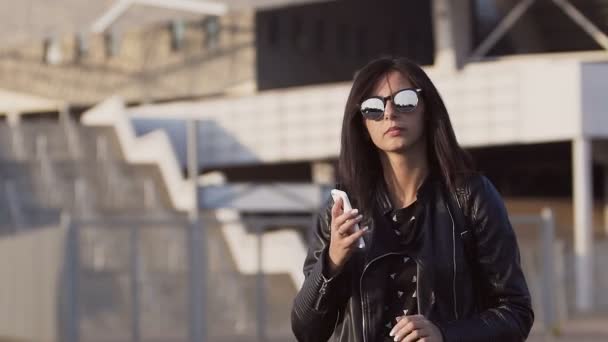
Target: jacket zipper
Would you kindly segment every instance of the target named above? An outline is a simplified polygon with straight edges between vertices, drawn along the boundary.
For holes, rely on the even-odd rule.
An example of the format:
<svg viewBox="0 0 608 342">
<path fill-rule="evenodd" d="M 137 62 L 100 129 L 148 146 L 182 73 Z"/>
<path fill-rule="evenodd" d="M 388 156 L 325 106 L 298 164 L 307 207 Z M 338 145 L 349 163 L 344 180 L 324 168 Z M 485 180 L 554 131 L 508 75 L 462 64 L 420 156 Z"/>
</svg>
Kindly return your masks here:
<svg viewBox="0 0 608 342">
<path fill-rule="evenodd" d="M 456 229 L 455 224 L 450 208 L 446 205 L 449 214 L 452 222 L 453 244 L 453 290 L 454 310 L 455 318 L 459 319 L 457 308 L 456 280 L 457 269 L 456 258 Z M 365 266 L 360 277 L 360 286 L 361 300 L 362 312 L 363 334 L 363 342 L 367 341 L 366 323 L 365 314 L 365 304 L 363 292 L 362 287 L 362 280 L 365 272 L 371 264 L 380 259 L 387 256 L 392 255 L 402 255 L 407 253 L 398 253 L 392 252 L 376 257 Z M 419 269 L 417 261 L 417 277 L 419 280 Z M 420 299 L 417 299 L 418 305 Z"/>
<path fill-rule="evenodd" d="M 452 222 L 453 236 L 453 288 L 453 292 L 454 310 L 455 318 L 458 319 L 459 317 L 457 309 L 457 305 L 456 282 L 457 269 L 456 258 L 456 229 L 453 217 L 450 208 L 446 204 L 446 207 L 450 216 Z"/>
<path fill-rule="evenodd" d="M 315 305 L 315 309 L 319 309 L 320 303 L 323 298 L 324 296 L 325 298 L 326 290 L 328 285 L 331 281 L 333 279 L 329 279 L 329 280 L 324 278 L 320 289 L 319 290 L 319 295 L 317 298 Z"/>
<path fill-rule="evenodd" d="M 390 252 L 392 253 L 387 253 L 379 256 L 370 261 L 364 268 L 360 277 L 360 287 L 361 301 L 362 313 L 363 335 L 363 342 L 367 341 L 366 321 L 365 316 L 365 303 L 363 290 L 362 286 L 362 282 L 364 274 L 368 267 L 376 261 L 387 256 L 392 255 L 403 255 L 407 253 Z M 419 274 L 418 264 L 416 261 L 417 273 L 417 278 Z"/>
</svg>

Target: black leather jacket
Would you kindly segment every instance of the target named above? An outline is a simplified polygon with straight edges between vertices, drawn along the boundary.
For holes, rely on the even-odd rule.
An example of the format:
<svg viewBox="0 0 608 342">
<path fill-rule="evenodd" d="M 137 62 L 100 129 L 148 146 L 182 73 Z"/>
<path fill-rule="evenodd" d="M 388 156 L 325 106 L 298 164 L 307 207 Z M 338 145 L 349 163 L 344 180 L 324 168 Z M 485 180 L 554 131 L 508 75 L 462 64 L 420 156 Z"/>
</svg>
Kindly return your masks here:
<svg viewBox="0 0 608 342">
<path fill-rule="evenodd" d="M 426 214 L 422 226 L 422 236 L 417 248 L 407 251 L 417 262 L 418 282 L 417 286 L 418 310 L 441 330 L 445 341 L 524 341 L 527 337 L 534 319 L 529 291 L 520 266 L 518 245 L 501 198 L 492 184 L 484 176 L 473 176 L 461 186 L 459 195 L 450 195 L 438 180 L 427 180 L 418 193 L 417 198 L 425 207 Z M 333 337 L 332 341 L 371 342 L 380 340 L 384 282 L 387 278 L 384 260 L 385 256 L 404 253 L 398 240 L 386 233 L 387 219 L 383 214 L 391 206 L 385 195 L 378 198 L 377 207 L 371 215 L 365 214 L 361 227 L 369 226 L 371 233 L 366 236 L 366 248 L 353 253 L 341 272 L 332 278 L 327 277 L 327 266 L 332 200 L 319 215 L 304 266 L 305 281 L 294 301 L 292 312 L 292 330 L 299 341 L 326 341 Z"/>
</svg>

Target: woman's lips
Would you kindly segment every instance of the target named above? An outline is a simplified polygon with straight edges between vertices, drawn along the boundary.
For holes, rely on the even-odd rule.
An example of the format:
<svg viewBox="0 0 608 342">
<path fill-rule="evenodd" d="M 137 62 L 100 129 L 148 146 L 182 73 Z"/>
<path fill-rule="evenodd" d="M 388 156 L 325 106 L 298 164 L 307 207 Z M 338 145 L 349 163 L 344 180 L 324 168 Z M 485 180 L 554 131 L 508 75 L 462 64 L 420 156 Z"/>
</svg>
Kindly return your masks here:
<svg viewBox="0 0 608 342">
<path fill-rule="evenodd" d="M 390 127 L 385 133 L 385 135 L 392 136 L 397 136 L 402 134 L 403 128 L 397 127 Z"/>
</svg>

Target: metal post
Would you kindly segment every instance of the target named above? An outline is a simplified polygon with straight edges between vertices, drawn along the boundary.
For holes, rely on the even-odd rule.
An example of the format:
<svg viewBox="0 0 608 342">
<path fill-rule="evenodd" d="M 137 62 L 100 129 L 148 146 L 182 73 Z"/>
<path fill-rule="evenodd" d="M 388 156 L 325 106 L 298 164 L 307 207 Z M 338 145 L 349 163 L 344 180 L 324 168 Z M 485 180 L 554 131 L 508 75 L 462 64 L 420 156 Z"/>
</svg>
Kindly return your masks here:
<svg viewBox="0 0 608 342">
<path fill-rule="evenodd" d="M 12 151 L 15 158 L 20 161 L 27 159 L 27 155 L 26 151 L 21 124 L 21 115 L 18 113 L 8 113 L 8 123 L 10 127 L 11 137 Z"/>
<path fill-rule="evenodd" d="M 604 223 L 604 233 L 607 238 L 608 236 L 608 164 L 605 164 L 603 169 L 604 175 L 604 194 L 603 203 Z"/>
<path fill-rule="evenodd" d="M 67 229 L 67 241 L 66 266 L 65 279 L 66 283 L 64 295 L 66 306 L 66 319 L 65 334 L 66 342 L 80 342 L 80 336 L 79 331 L 80 326 L 79 299 L 79 279 L 80 261 L 79 240 L 80 240 L 78 227 L 72 222 L 70 216 L 64 213 L 61 218 L 61 225 Z"/>
<path fill-rule="evenodd" d="M 262 342 L 266 341 L 266 316 L 265 285 L 265 281 L 263 265 L 263 245 L 264 225 L 260 222 L 256 223 L 257 247 L 257 261 L 256 290 L 256 301 L 257 315 L 256 323 L 257 341 Z"/>
<path fill-rule="evenodd" d="M 191 342 L 202 342 L 207 340 L 205 335 L 207 331 L 206 306 L 207 303 L 206 298 L 207 291 L 206 284 L 207 265 L 205 232 L 200 219 L 199 212 L 198 169 L 199 171 L 198 152 L 198 123 L 195 119 L 187 122 L 187 143 L 188 171 L 193 199 L 193 204 L 189 213 L 190 225 L 189 251 L 190 261 L 190 336 Z"/>
<path fill-rule="evenodd" d="M 48 143 L 47 136 L 43 134 L 44 135 L 37 135 L 35 139 L 35 158 L 38 160 L 48 159 Z"/>
<path fill-rule="evenodd" d="M 22 208 L 15 182 L 11 180 L 9 180 L 4 183 L 6 199 L 8 200 L 9 210 L 14 231 L 17 232 L 21 230 L 25 227 L 25 219 Z"/>
<path fill-rule="evenodd" d="M 143 196 L 144 196 L 143 200 L 145 209 L 149 210 L 153 210 L 158 208 L 158 202 L 155 185 L 154 180 L 150 178 L 145 178 L 142 183 L 143 185 Z"/>
<path fill-rule="evenodd" d="M 86 182 L 85 178 L 79 177 L 74 180 L 74 208 L 76 209 L 76 213 L 82 218 L 90 218 L 94 216 L 95 210 L 94 206 L 91 199 L 91 195 Z"/>
<path fill-rule="evenodd" d="M 591 184 L 592 180 L 591 159 L 591 142 L 586 138 L 580 137 L 574 139 L 572 147 L 573 160 L 573 187 L 574 191 L 573 195 L 574 205 L 574 244 L 576 279 L 576 307 L 578 311 L 587 312 L 591 310 L 593 306 L 593 257 L 592 224 L 591 220 L 592 214 L 592 189 Z"/>
<path fill-rule="evenodd" d="M 130 279 L 131 281 L 131 309 L 132 313 L 131 326 L 131 340 L 134 342 L 141 342 L 140 323 L 140 274 L 139 251 L 139 227 L 132 226 L 131 229 L 129 238 L 130 252 L 130 267 L 131 275 Z"/>
<path fill-rule="evenodd" d="M 35 157 L 40 164 L 40 176 L 45 188 L 45 200 L 51 206 L 58 203 L 57 197 L 58 191 L 57 187 L 51 159 L 49 158 L 48 141 L 48 137 L 45 135 L 37 135 L 35 142 Z"/>
<path fill-rule="evenodd" d="M 75 160 L 79 159 L 82 154 L 81 146 L 76 128 L 70 114 L 71 112 L 70 105 L 66 104 L 59 112 L 60 120 L 62 122 L 68 144 L 68 148 L 71 156 Z"/>
<path fill-rule="evenodd" d="M 542 285 L 543 283 L 542 291 L 545 326 L 548 331 L 553 331 L 557 324 L 556 315 L 556 301 L 558 300 L 555 294 L 555 273 L 556 271 L 554 261 L 555 237 L 554 224 L 555 226 L 553 211 L 549 208 L 543 208 L 541 214 L 542 220 L 541 229 L 541 245 L 543 272 L 541 272 L 543 278 Z"/>
</svg>

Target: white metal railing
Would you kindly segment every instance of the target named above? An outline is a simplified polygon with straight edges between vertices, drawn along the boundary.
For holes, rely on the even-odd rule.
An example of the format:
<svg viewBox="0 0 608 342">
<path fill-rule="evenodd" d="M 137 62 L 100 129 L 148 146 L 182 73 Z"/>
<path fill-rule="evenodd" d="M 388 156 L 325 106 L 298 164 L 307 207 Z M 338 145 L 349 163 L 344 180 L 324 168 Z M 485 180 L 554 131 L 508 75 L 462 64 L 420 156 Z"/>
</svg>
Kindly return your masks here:
<svg viewBox="0 0 608 342">
<path fill-rule="evenodd" d="M 537 235 L 533 242 L 520 244 L 522 259 L 522 265 L 527 278 L 531 293 L 537 321 L 543 328 L 545 333 L 549 334 L 558 332 L 561 322 L 565 321 L 567 313 L 565 300 L 566 292 L 564 285 L 563 270 L 564 256 L 563 245 L 555 238 L 555 221 L 552 209 L 544 208 L 539 215 L 515 215 L 510 218 L 513 225 L 532 225 L 537 227 Z"/>
<path fill-rule="evenodd" d="M 47 135 L 37 135 L 35 142 L 35 153 L 36 159 L 40 166 L 40 178 L 45 189 L 43 201 L 48 205 L 51 206 L 61 203 L 61 196 L 59 187 L 57 185 L 58 180 L 50 157 L 49 156 Z"/>
<path fill-rule="evenodd" d="M 27 157 L 21 124 L 18 122 L 13 123 L 9 120 L 10 126 L 11 138 L 12 148 L 13 154 L 16 160 L 25 160 Z"/>
<path fill-rule="evenodd" d="M 86 218 L 92 218 L 96 217 L 96 212 L 94 202 L 94 194 L 90 190 L 90 188 L 85 178 L 80 176 L 74 180 L 73 187 L 73 201 L 75 212 L 79 217 Z"/>
<path fill-rule="evenodd" d="M 68 148 L 71 156 L 75 161 L 81 158 L 83 154 L 82 147 L 80 139 L 75 123 L 70 114 L 69 106 L 65 106 L 59 113 L 59 118 L 63 128 L 68 144 Z"/>
</svg>

